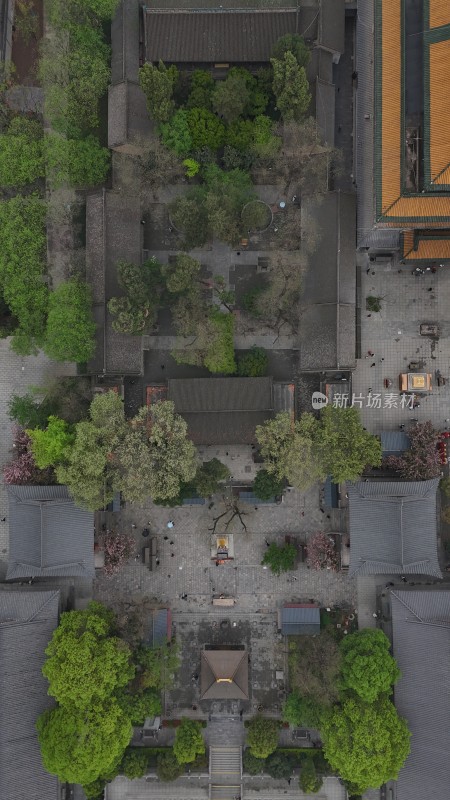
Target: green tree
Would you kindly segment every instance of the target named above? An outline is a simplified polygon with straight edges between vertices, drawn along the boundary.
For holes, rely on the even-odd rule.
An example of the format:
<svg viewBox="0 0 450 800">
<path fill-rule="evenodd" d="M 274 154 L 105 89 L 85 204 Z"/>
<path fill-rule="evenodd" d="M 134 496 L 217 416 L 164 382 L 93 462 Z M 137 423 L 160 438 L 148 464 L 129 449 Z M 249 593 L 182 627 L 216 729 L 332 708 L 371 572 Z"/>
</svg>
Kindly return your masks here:
<svg viewBox="0 0 450 800">
<path fill-rule="evenodd" d="M 43 280 L 46 270 L 45 255 L 46 249 L 45 216 L 46 211 L 44 203 L 34 195 L 23 197 L 18 195 L 7 201 L 0 202 L 0 292 L 9 308 L 18 321 L 18 327 L 14 330 L 12 348 L 23 356 L 35 351 L 43 342 L 48 302 L 48 289 Z"/>
<path fill-rule="evenodd" d="M 272 57 L 278 60 L 282 60 L 287 52 L 291 53 L 295 56 L 296 60 L 300 67 L 306 67 L 310 60 L 310 52 L 302 36 L 295 34 L 286 34 L 279 39 L 275 44 L 272 51 Z"/>
<path fill-rule="evenodd" d="M 137 677 L 137 682 L 140 689 L 145 690 L 149 688 L 160 691 L 172 687 L 174 674 L 180 667 L 179 649 L 175 641 L 171 641 L 164 645 L 156 647 L 151 647 L 141 644 L 135 652 L 135 660 L 139 667 L 139 671 Z"/>
<path fill-rule="evenodd" d="M 291 639 L 289 645 L 289 669 L 292 689 L 297 691 L 303 699 L 313 701 L 321 707 L 328 708 L 339 699 L 341 654 L 339 647 L 332 633 L 326 629 L 316 636 L 304 635 L 296 639 Z"/>
<path fill-rule="evenodd" d="M 200 262 L 185 253 L 179 253 L 173 262 L 170 262 L 162 267 L 162 273 L 165 280 L 167 289 L 170 293 L 177 294 L 185 292 L 191 289 L 193 283 L 198 280 L 199 275 L 201 268 Z"/>
<path fill-rule="evenodd" d="M 182 775 L 185 770 L 184 764 L 180 764 L 172 749 L 168 749 L 167 752 L 160 752 L 157 756 L 157 766 L 156 770 L 159 780 L 166 782 L 174 780 Z"/>
<path fill-rule="evenodd" d="M 250 149 L 253 156 L 261 162 L 268 165 L 273 163 L 281 148 L 281 138 L 274 133 L 274 124 L 273 120 L 266 116 L 262 115 L 258 115 L 254 120 L 253 125 L 253 134 Z"/>
<path fill-rule="evenodd" d="M 234 357 L 234 319 L 232 315 L 223 313 L 215 308 L 205 309 L 192 303 L 192 299 L 183 297 L 175 310 L 174 321 L 179 334 L 187 336 L 191 335 L 195 336 L 193 346 L 188 349 L 174 351 L 172 354 L 177 363 L 185 363 L 205 366 L 212 373 L 234 374 L 236 370 L 236 363 Z"/>
<path fill-rule="evenodd" d="M 261 448 L 261 453 L 265 461 L 266 470 L 281 480 L 285 478 L 295 487 L 302 490 L 325 478 L 327 473 L 316 447 L 316 436 L 318 424 L 312 414 L 305 413 L 294 424 L 288 412 L 280 412 L 275 418 L 256 428 L 256 436 Z"/>
<path fill-rule="evenodd" d="M 243 757 L 243 771 L 251 775 L 258 775 L 264 772 L 265 766 L 265 759 L 253 756 L 249 748 L 244 750 Z"/>
<path fill-rule="evenodd" d="M 247 744 L 252 755 L 258 758 L 265 759 L 276 750 L 279 734 L 279 724 L 278 720 L 267 718 L 257 715 L 250 720 L 247 730 Z"/>
<path fill-rule="evenodd" d="M 202 755 L 205 751 L 205 745 L 202 734 L 200 723 L 185 717 L 177 728 L 173 748 L 173 753 L 180 764 L 193 762 L 198 755 Z"/>
<path fill-rule="evenodd" d="M 163 401 L 149 408 L 144 407 L 133 420 L 131 430 L 119 445 L 116 451 L 116 458 L 121 474 L 120 485 L 125 497 L 132 502 L 138 502 L 149 496 L 162 499 L 176 497 L 183 482 L 188 482 L 194 477 L 196 469 L 196 453 L 195 446 L 187 437 L 187 425 L 183 418 L 175 413 L 173 401 Z"/>
<path fill-rule="evenodd" d="M 106 92 L 110 77 L 110 48 L 104 43 L 102 31 L 90 24 L 71 26 L 70 35 L 64 32 L 57 36 L 45 39 L 42 46 L 42 55 L 39 62 L 38 75 L 40 83 L 45 89 L 45 111 L 53 129 L 72 138 L 80 138 L 99 124 L 98 108 L 99 100 Z"/>
<path fill-rule="evenodd" d="M 314 728 L 320 728 L 321 718 L 324 709 L 313 699 L 300 696 L 299 690 L 293 690 L 287 697 L 283 707 L 283 719 L 294 727 L 303 726 Z"/>
<path fill-rule="evenodd" d="M 120 772 L 130 780 L 141 778 L 148 772 L 148 761 L 149 761 L 147 752 L 136 748 L 130 748 L 125 753 L 122 760 L 120 768 Z"/>
<path fill-rule="evenodd" d="M 0 185 L 4 187 L 20 187 L 33 182 L 45 174 L 43 147 L 43 128 L 40 122 L 20 116 L 15 116 L 11 120 L 6 131 L 0 135 Z"/>
<path fill-rule="evenodd" d="M 140 68 L 139 75 L 140 85 L 146 96 L 148 112 L 158 123 L 167 123 L 172 116 L 175 108 L 173 97 L 175 85 L 178 79 L 178 69 L 173 65 L 167 68 L 161 60 L 157 66 L 147 63 Z"/>
<path fill-rule="evenodd" d="M 193 151 L 203 148 L 208 148 L 212 151 L 216 151 L 223 146 L 225 137 L 225 128 L 222 122 L 212 113 L 206 109 L 202 108 L 192 108 L 187 113 L 187 120 L 190 133 Z"/>
<path fill-rule="evenodd" d="M 79 422 L 75 427 L 75 441 L 66 464 L 57 466 L 56 471 L 58 482 L 67 485 L 76 503 L 90 510 L 97 510 L 112 500 L 114 493 L 117 476 L 117 468 L 111 457 L 111 453 L 115 450 L 127 431 L 122 399 L 114 392 L 110 391 L 95 396 L 91 403 L 89 413 L 90 419 Z"/>
<path fill-rule="evenodd" d="M 192 74 L 189 97 L 186 105 L 188 109 L 195 108 L 201 108 L 212 112 L 212 97 L 215 87 L 215 82 L 209 71 L 203 70 L 195 70 Z"/>
<path fill-rule="evenodd" d="M 97 185 L 104 182 L 109 169 L 110 159 L 110 153 L 108 149 L 101 146 L 99 140 L 92 135 L 80 140 L 65 138 L 57 134 L 47 134 L 45 141 L 45 151 L 47 174 L 55 188 L 67 183 L 71 186 L 83 188 Z"/>
<path fill-rule="evenodd" d="M 368 788 L 377 788 L 389 780 L 396 779 L 410 751 L 410 733 L 404 720 L 399 717 L 393 704 L 385 697 L 380 697 L 376 702 L 369 704 L 353 698 L 346 698 L 341 705 L 337 705 L 324 717 L 321 732 L 324 743 L 324 755 L 331 766 L 347 784 L 351 784 L 353 792 L 363 793 Z"/>
<path fill-rule="evenodd" d="M 214 458 L 212 460 L 205 462 L 198 468 L 193 482 L 197 492 L 202 497 L 208 497 L 218 491 L 221 483 L 228 479 L 230 475 L 230 469 L 218 459 Z"/>
<path fill-rule="evenodd" d="M 43 764 L 47 771 L 58 776 L 61 782 L 89 784 L 113 768 L 120 759 L 132 736 L 132 727 L 129 720 L 113 699 L 102 705 L 97 702 L 84 708 L 63 705 L 43 713 L 37 721 L 37 729 Z"/>
<path fill-rule="evenodd" d="M 147 717 L 154 717 L 161 713 L 162 708 L 160 692 L 152 688 L 148 688 L 140 692 L 131 693 L 126 691 L 119 693 L 118 698 L 118 703 L 133 725 L 142 725 Z"/>
<path fill-rule="evenodd" d="M 210 234 L 208 217 L 204 201 L 204 193 L 201 187 L 194 187 L 187 195 L 183 195 L 179 197 L 170 204 L 169 208 L 171 220 L 175 226 L 184 236 L 183 246 L 187 251 L 197 247 L 202 247 L 208 239 Z"/>
<path fill-rule="evenodd" d="M 229 124 L 226 130 L 226 141 L 227 145 L 241 152 L 248 152 L 251 148 L 254 136 L 254 123 L 248 119 L 245 120 L 239 119 Z"/>
<path fill-rule="evenodd" d="M 181 157 L 185 156 L 192 151 L 193 147 L 188 111 L 180 108 L 171 118 L 169 121 L 161 125 L 161 135 L 162 141 L 166 147 L 173 151 L 176 155 Z"/>
<path fill-rule="evenodd" d="M 271 571 L 277 576 L 284 572 L 294 569 L 296 557 L 296 547 L 292 544 L 287 544 L 280 546 L 275 543 L 271 543 L 265 553 L 261 563 L 270 567 Z"/>
<path fill-rule="evenodd" d="M 322 785 L 322 779 L 317 776 L 315 764 L 312 756 L 309 756 L 302 761 L 299 782 L 300 789 L 306 794 L 314 794 L 318 792 Z"/>
<path fill-rule="evenodd" d="M 224 119 L 226 123 L 230 124 L 243 115 L 250 101 L 251 91 L 252 75 L 246 70 L 240 67 L 232 67 L 228 72 L 225 80 L 217 82 L 213 95 L 212 101 L 215 112 Z"/>
<path fill-rule="evenodd" d="M 250 351 L 242 356 L 238 360 L 238 375 L 245 377 L 260 377 L 267 374 L 268 366 L 268 357 L 267 353 L 263 348 L 257 347 L 253 347 Z"/>
<path fill-rule="evenodd" d="M 123 261 L 117 262 L 117 275 L 119 284 L 125 293 L 124 297 L 112 297 L 108 303 L 108 310 L 115 318 L 112 324 L 113 329 L 121 333 L 140 335 L 155 322 L 163 284 L 162 275 L 162 265 L 153 257 L 138 265 Z"/>
<path fill-rule="evenodd" d="M 114 615 L 99 603 L 91 602 L 86 610 L 63 613 L 58 627 L 54 632 L 46 651 L 46 659 L 42 672 L 49 682 L 48 693 L 61 704 L 83 709 L 93 704 L 106 702 L 116 690 L 128 684 L 134 675 L 135 669 L 131 661 L 131 653 L 129 648 L 123 641 L 112 635 Z"/>
<path fill-rule="evenodd" d="M 292 754 L 276 751 L 267 758 L 265 765 L 265 771 L 273 778 L 277 780 L 287 780 L 291 777 L 294 765 Z"/>
<path fill-rule="evenodd" d="M 30 438 L 31 442 L 31 448 L 34 460 L 39 469 L 44 469 L 66 460 L 70 452 L 74 439 L 74 435 L 69 425 L 63 420 L 50 414 L 46 429 L 28 429 L 26 432 Z"/>
<path fill-rule="evenodd" d="M 10 418 L 23 428 L 34 429 L 39 428 L 43 430 L 46 428 L 48 419 L 51 414 L 56 412 L 56 405 L 49 399 L 45 398 L 39 402 L 32 394 L 28 393 L 24 395 L 12 395 L 9 401 L 8 408 L 8 413 Z"/>
<path fill-rule="evenodd" d="M 292 52 L 286 51 L 282 59 L 271 58 L 271 62 L 273 69 L 273 91 L 276 99 L 277 107 L 285 121 L 299 120 L 307 113 L 311 100 L 308 82 L 304 66 L 300 66 Z"/>
<path fill-rule="evenodd" d="M 323 409 L 315 444 L 320 448 L 321 456 L 327 474 L 331 474 L 333 482 L 337 483 L 357 480 L 367 465 L 376 467 L 381 465 L 381 444 L 379 439 L 368 432 L 362 426 L 358 411 L 355 407 L 343 408 L 336 408 L 328 406 Z"/>
<path fill-rule="evenodd" d="M 344 638 L 340 645 L 342 657 L 341 673 L 342 677 L 342 685 L 345 690 L 352 690 L 358 694 L 361 699 L 367 702 L 374 702 L 380 694 L 390 694 L 392 685 L 399 679 L 401 673 L 394 658 L 390 655 L 390 642 L 386 635 L 379 629 L 362 629 Z"/>
<path fill-rule="evenodd" d="M 74 278 L 59 285 L 50 295 L 44 350 L 50 358 L 60 361 L 74 361 L 78 363 L 87 362 L 93 355 L 95 348 L 95 341 L 94 336 L 96 328 L 92 314 L 92 297 L 90 287 Z"/>
<path fill-rule="evenodd" d="M 264 469 L 258 470 L 258 472 L 253 483 L 253 492 L 257 498 L 264 500 L 269 500 L 277 496 L 282 494 L 284 487 L 284 482 Z"/>
</svg>

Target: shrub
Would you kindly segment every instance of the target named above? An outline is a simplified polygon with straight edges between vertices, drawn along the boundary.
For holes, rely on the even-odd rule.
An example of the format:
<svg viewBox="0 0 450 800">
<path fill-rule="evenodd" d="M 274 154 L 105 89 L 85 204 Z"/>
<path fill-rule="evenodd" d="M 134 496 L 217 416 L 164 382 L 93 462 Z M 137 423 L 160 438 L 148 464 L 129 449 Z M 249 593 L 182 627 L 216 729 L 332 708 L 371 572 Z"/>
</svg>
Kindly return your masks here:
<svg viewBox="0 0 450 800">
<path fill-rule="evenodd" d="M 264 469 L 259 470 L 253 483 L 253 492 L 255 496 L 262 500 L 269 500 L 283 493 L 284 482 L 280 480 L 273 474 Z"/>
<path fill-rule="evenodd" d="M 267 758 L 265 765 L 265 770 L 273 779 L 282 779 L 287 780 L 291 777 L 293 769 L 293 758 L 291 754 L 276 751 Z"/>
<path fill-rule="evenodd" d="M 225 137 L 225 128 L 222 122 L 218 119 L 216 115 L 203 108 L 192 108 L 187 113 L 187 121 L 191 138 L 192 146 L 194 150 L 206 147 L 213 151 L 220 149 L 223 146 Z"/>
<path fill-rule="evenodd" d="M 171 119 L 161 126 L 161 137 L 164 145 L 179 156 L 185 156 L 192 150 L 193 146 L 190 128 L 188 120 L 188 112 L 182 109 L 177 111 Z"/>
<path fill-rule="evenodd" d="M 242 305 L 245 311 L 257 319 L 262 317 L 262 315 L 258 308 L 258 300 L 262 294 L 266 291 L 265 287 L 260 286 L 253 288 L 243 295 L 242 300 Z"/>
<path fill-rule="evenodd" d="M 427 480 L 438 476 L 441 470 L 441 466 L 437 447 L 438 433 L 433 427 L 432 422 L 428 422 L 416 424 L 408 433 L 410 441 L 410 449 L 405 451 L 400 457 L 392 456 L 387 458 L 386 462 L 388 466 L 396 470 L 404 480 Z"/>
<path fill-rule="evenodd" d="M 131 780 L 143 777 L 146 773 L 148 768 L 148 757 L 147 753 L 141 750 L 134 748 L 126 751 L 121 763 L 120 772 L 125 776 Z"/>
<path fill-rule="evenodd" d="M 42 483 L 43 481 L 38 479 L 39 472 L 34 459 L 31 448 L 31 441 L 29 436 L 21 427 L 16 427 L 14 431 L 14 446 L 15 458 L 11 463 L 7 464 L 3 467 L 3 479 L 5 484 L 27 484 Z M 55 482 L 48 479 L 48 482 Z"/>
<path fill-rule="evenodd" d="M 271 212 L 267 205 L 261 201 L 250 201 L 243 209 L 241 215 L 243 227 L 248 231 L 254 231 L 263 230 L 267 228 L 271 221 Z"/>
<path fill-rule="evenodd" d="M 322 707 L 311 697 L 303 697 L 296 689 L 287 696 L 283 709 L 283 719 L 293 726 L 303 726 L 315 728 L 320 728 L 321 717 L 323 712 Z"/>
<path fill-rule="evenodd" d="M 260 774 L 264 772 L 265 764 L 266 763 L 265 759 L 255 757 L 248 748 L 244 750 L 243 759 L 243 770 L 251 775 L 256 775 Z"/>
<path fill-rule="evenodd" d="M 28 393 L 24 395 L 12 395 L 9 401 L 8 408 L 8 413 L 11 419 L 24 428 L 30 428 L 35 429 L 39 428 L 44 429 L 47 425 L 47 421 L 49 416 L 56 411 L 55 404 L 45 398 L 41 402 L 37 402 L 31 394 Z"/>
<path fill-rule="evenodd" d="M 268 365 L 268 357 L 267 353 L 263 348 L 257 347 L 253 347 L 250 351 L 238 359 L 238 375 L 245 377 L 259 377 L 267 375 Z"/>
<path fill-rule="evenodd" d="M 157 760 L 157 766 L 156 770 L 159 780 L 166 782 L 174 780 L 182 775 L 185 770 L 184 764 L 180 764 L 172 749 L 171 749 L 163 753 L 158 753 Z"/>
<path fill-rule="evenodd" d="M 186 169 L 186 177 L 190 178 L 195 177 L 198 173 L 200 169 L 200 165 L 196 159 L 188 158 L 183 161 L 183 165 Z"/>
<path fill-rule="evenodd" d="M 257 758 L 266 759 L 277 747 L 278 741 L 279 721 L 272 719 L 263 717 L 259 715 L 250 720 L 247 730 L 247 743 L 250 749 L 251 754 Z"/>
<path fill-rule="evenodd" d="M 381 311 L 381 302 L 382 298 L 374 296 L 366 296 L 366 310 L 374 312 L 378 312 Z"/>
<path fill-rule="evenodd" d="M 51 415 L 48 419 L 48 424 L 45 430 L 40 429 L 30 430 L 26 431 L 31 441 L 31 447 L 34 459 L 39 469 L 43 469 L 53 466 L 67 459 L 74 441 L 74 435 L 69 426 L 65 421 L 55 416 Z"/>
<path fill-rule="evenodd" d="M 173 65 L 167 68 L 161 60 L 157 67 L 147 62 L 139 71 L 139 81 L 142 89 L 146 97 L 149 114 L 159 123 L 167 123 L 172 116 L 175 106 L 173 99 L 174 88 L 178 80 L 178 69 Z"/>
<path fill-rule="evenodd" d="M 187 718 L 182 718 L 180 725 L 177 729 L 173 749 L 174 755 L 181 765 L 182 764 L 193 762 L 198 755 L 202 755 L 205 751 L 205 746 L 201 730 L 201 725 L 197 722 Z"/>
<path fill-rule="evenodd" d="M 197 69 L 192 73 L 191 84 L 189 96 L 186 104 L 188 109 L 195 108 L 200 108 L 212 111 L 212 97 L 215 87 L 215 82 L 209 71 Z"/>
<path fill-rule="evenodd" d="M 446 498 L 450 498 L 450 477 L 445 477 L 441 479 L 439 483 L 439 487 L 444 494 Z"/>
<path fill-rule="evenodd" d="M 318 792 L 322 784 L 322 779 L 317 776 L 314 761 L 312 757 L 307 757 L 302 763 L 299 781 L 300 789 L 307 794 L 314 794 Z"/>
</svg>

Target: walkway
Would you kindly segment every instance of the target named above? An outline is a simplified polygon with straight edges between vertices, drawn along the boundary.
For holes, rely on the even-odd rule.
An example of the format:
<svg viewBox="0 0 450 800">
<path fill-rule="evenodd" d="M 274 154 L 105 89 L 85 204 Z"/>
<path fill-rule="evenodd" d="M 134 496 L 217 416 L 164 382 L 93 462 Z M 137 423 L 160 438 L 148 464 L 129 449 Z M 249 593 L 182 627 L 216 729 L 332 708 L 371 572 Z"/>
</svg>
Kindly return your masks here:
<svg viewBox="0 0 450 800">
<path fill-rule="evenodd" d="M 235 800 L 242 797 L 242 748 L 244 736 L 244 728 L 241 720 L 233 718 L 224 718 L 210 721 L 206 730 L 206 738 L 209 745 L 210 761 L 210 800 Z"/>
</svg>

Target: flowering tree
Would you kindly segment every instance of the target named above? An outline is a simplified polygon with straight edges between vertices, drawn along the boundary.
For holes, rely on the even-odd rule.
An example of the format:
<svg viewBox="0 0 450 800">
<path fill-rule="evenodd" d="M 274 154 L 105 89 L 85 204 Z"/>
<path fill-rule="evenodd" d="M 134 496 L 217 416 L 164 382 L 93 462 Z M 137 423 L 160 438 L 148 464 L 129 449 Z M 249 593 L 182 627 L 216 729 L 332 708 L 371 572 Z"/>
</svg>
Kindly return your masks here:
<svg viewBox="0 0 450 800">
<path fill-rule="evenodd" d="M 338 563 L 338 557 L 333 540 L 328 535 L 323 532 L 318 531 L 310 536 L 307 543 L 307 564 L 310 568 L 318 570 L 326 568 L 336 570 Z"/>
<path fill-rule="evenodd" d="M 101 544 L 105 553 L 105 561 L 104 574 L 108 576 L 112 576 L 118 573 L 124 564 L 134 553 L 136 544 L 133 536 L 125 533 L 117 533 L 113 531 L 107 531 L 101 538 Z"/>
<path fill-rule="evenodd" d="M 14 460 L 3 467 L 3 479 L 5 484 L 37 484 L 54 483 L 54 475 L 52 470 L 41 470 L 37 467 L 32 453 L 31 440 L 29 436 L 23 428 L 16 426 L 14 430 L 14 440 L 13 445 L 16 456 Z"/>
<path fill-rule="evenodd" d="M 426 480 L 434 478 L 440 475 L 441 467 L 437 449 L 438 433 L 433 427 L 430 421 L 418 424 L 408 432 L 410 443 L 410 449 L 406 451 L 400 456 L 391 456 L 386 459 L 387 468 L 395 469 L 404 480 Z"/>
</svg>

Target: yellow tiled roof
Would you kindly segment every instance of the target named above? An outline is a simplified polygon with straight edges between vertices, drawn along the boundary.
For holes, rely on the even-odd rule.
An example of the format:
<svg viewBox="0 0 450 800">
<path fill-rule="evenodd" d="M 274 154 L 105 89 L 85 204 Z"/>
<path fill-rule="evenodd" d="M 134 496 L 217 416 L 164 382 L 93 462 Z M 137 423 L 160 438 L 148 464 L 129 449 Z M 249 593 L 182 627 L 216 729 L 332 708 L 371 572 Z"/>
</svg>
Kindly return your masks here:
<svg viewBox="0 0 450 800">
<path fill-rule="evenodd" d="M 409 221 L 413 222 L 415 228 L 448 227 L 450 219 L 450 196 L 432 192 L 420 194 L 402 194 L 402 182 L 401 171 L 403 142 L 401 136 L 402 92 L 401 56 L 402 48 L 402 0 L 388 0 L 381 5 L 381 152 L 380 166 L 381 202 L 381 217 L 378 221 L 378 225 L 393 226 Z M 436 176 L 450 165 L 450 113 L 446 119 L 443 97 L 438 97 L 439 88 L 450 83 L 450 56 L 449 43 L 445 41 L 430 44 L 430 90 L 432 142 L 431 147 L 432 175 Z M 440 20 L 445 9 L 442 3 L 442 13 L 439 17 L 439 5 L 435 2 L 433 8 L 433 19 Z M 435 182 L 445 184 L 446 176 L 444 172 Z M 450 0 L 446 0 L 445 8 L 450 16 Z"/>
<path fill-rule="evenodd" d="M 450 5 L 449 0 L 430 0 L 429 5 L 429 25 L 431 29 L 445 25 L 450 24 Z"/>
<path fill-rule="evenodd" d="M 403 245 L 403 256 L 405 260 L 434 260 L 438 261 L 446 259 L 450 259 L 450 237 L 446 239 L 419 239 L 417 243 L 417 250 L 411 249 L 413 246 L 408 237 L 404 234 Z"/>
<path fill-rule="evenodd" d="M 448 182 L 448 178 L 445 174 L 450 164 L 450 119 L 448 97 L 448 88 L 450 84 L 450 40 L 444 40 L 430 44 L 430 168 L 432 181 L 441 184 Z M 450 0 L 448 0 L 449 12 L 450 17 Z"/>
<path fill-rule="evenodd" d="M 382 133 L 382 212 L 386 213 L 388 208 L 399 198 L 401 181 L 400 168 L 401 128 L 400 112 L 401 106 L 401 0 L 392 0 L 382 5 Z"/>
</svg>

